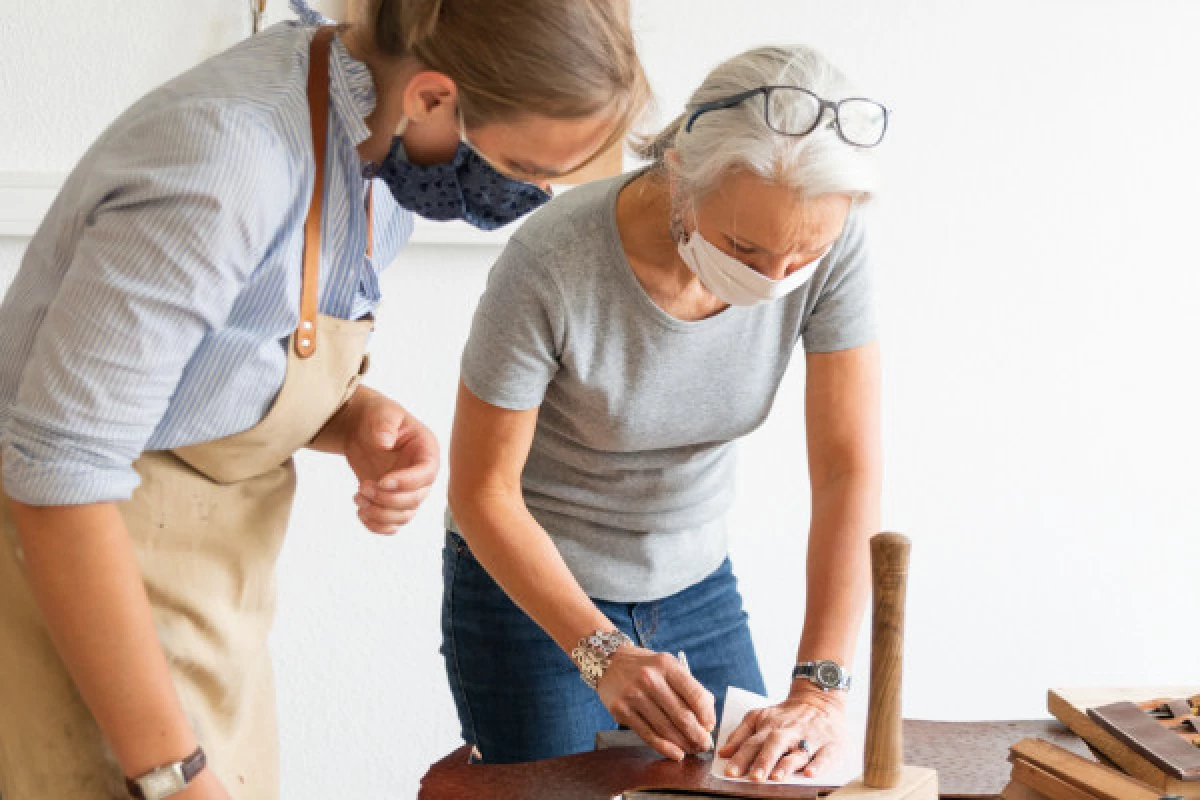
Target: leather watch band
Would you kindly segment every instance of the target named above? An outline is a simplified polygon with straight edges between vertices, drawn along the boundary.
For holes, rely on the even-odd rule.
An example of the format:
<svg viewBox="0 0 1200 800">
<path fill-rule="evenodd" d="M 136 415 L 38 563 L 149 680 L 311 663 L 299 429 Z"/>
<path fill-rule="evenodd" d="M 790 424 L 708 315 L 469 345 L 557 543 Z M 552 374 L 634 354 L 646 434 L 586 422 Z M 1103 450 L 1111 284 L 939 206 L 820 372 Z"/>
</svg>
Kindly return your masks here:
<svg viewBox="0 0 1200 800">
<path fill-rule="evenodd" d="M 207 759 L 202 747 L 198 747 L 191 755 L 177 763 L 185 788 L 207 766 Z M 126 786 L 130 796 L 138 800 L 147 800 L 139 781 L 155 773 L 173 768 L 175 763 L 157 768 L 136 779 L 126 779 Z"/>
</svg>

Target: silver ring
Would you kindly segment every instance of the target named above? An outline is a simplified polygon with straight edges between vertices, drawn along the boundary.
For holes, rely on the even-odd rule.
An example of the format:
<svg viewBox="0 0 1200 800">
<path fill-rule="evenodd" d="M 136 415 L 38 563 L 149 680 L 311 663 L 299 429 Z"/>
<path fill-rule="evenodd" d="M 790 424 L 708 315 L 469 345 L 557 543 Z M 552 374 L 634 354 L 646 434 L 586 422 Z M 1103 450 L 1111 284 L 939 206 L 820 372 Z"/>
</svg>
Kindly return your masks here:
<svg viewBox="0 0 1200 800">
<path fill-rule="evenodd" d="M 793 749 L 794 751 L 801 752 L 808 752 L 808 745 L 807 740 L 801 739 L 798 743 Z"/>
</svg>

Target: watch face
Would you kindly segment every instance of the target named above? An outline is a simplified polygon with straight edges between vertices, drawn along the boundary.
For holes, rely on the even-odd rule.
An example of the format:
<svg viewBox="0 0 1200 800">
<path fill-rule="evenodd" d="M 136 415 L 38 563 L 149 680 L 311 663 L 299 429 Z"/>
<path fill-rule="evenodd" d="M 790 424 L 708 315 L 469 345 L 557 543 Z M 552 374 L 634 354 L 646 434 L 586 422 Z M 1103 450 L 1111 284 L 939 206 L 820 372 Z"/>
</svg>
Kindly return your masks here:
<svg viewBox="0 0 1200 800">
<path fill-rule="evenodd" d="M 168 767 L 153 772 L 140 778 L 137 782 L 147 800 L 157 800 L 179 792 L 186 788 L 187 783 L 182 774 L 181 770 Z"/>
<path fill-rule="evenodd" d="M 831 687 L 837 687 L 841 681 L 841 669 L 836 663 L 827 661 L 817 665 L 815 677 L 820 685 Z"/>
</svg>

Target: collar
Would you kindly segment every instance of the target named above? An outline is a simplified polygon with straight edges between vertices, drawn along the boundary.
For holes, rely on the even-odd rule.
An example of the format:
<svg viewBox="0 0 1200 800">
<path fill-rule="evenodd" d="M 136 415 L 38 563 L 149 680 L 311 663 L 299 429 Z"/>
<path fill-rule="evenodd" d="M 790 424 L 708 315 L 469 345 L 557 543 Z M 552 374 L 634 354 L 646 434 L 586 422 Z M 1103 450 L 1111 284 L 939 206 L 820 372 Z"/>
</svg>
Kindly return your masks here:
<svg viewBox="0 0 1200 800">
<path fill-rule="evenodd" d="M 335 36 L 331 48 L 330 81 L 330 98 L 335 111 L 350 140 L 351 146 L 356 146 L 370 136 L 370 131 L 364 120 L 374 109 L 376 98 L 372 76 L 366 64 L 352 57 L 339 37 Z"/>
</svg>

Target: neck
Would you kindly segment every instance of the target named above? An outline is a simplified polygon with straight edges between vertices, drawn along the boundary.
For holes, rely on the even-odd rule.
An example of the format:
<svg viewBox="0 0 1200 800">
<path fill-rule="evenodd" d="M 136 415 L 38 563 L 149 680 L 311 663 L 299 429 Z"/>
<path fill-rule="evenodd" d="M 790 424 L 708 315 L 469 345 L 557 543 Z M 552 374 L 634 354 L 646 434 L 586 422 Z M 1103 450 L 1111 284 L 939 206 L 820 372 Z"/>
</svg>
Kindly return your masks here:
<svg viewBox="0 0 1200 800">
<path fill-rule="evenodd" d="M 342 32 L 341 39 L 349 54 L 366 65 L 372 77 L 376 100 L 374 108 L 364 121 L 371 135 L 357 146 L 360 160 L 380 164 L 387 156 L 397 129 L 404 119 L 404 92 L 410 80 L 422 68 L 414 59 L 405 57 L 400 58 L 385 56 L 375 49 L 368 32 L 363 26 L 351 26 Z M 408 161 L 418 164 L 443 163 L 453 157 L 457 144 L 447 152 L 445 137 L 432 137 L 417 124 L 409 124 L 402 136 Z"/>
<path fill-rule="evenodd" d="M 655 282 L 685 286 L 694 281 L 694 276 L 678 256 L 677 245 L 671 231 L 671 198 L 668 183 L 657 171 L 651 170 L 630 182 L 622 189 L 617 201 L 617 222 L 623 244 L 631 261 L 639 263 L 644 270 L 653 270 Z"/>
<path fill-rule="evenodd" d="M 728 306 L 711 294 L 681 259 L 670 225 L 672 207 L 669 183 L 657 172 L 651 171 L 631 181 L 619 194 L 616 207 L 617 225 L 630 268 L 652 301 L 667 313 L 680 319 L 692 321 L 708 318 L 724 310 Z"/>
</svg>

